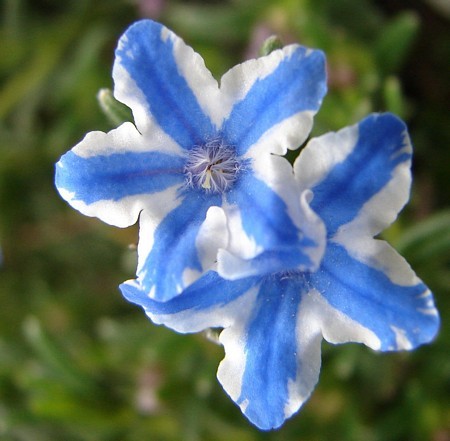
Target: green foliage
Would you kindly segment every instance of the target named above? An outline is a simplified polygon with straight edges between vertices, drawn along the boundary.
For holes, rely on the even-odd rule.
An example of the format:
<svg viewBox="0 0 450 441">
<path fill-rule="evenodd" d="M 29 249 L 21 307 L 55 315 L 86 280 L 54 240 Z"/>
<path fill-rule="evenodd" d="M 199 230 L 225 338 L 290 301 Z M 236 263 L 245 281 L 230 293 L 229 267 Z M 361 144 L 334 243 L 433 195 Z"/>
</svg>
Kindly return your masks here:
<svg viewBox="0 0 450 441">
<path fill-rule="evenodd" d="M 261 47 L 259 51 L 259 55 L 262 56 L 268 55 L 275 50 L 283 48 L 283 46 L 282 41 L 275 35 L 273 35 L 269 37 L 263 42 Z"/>
<path fill-rule="evenodd" d="M 114 98 L 112 90 L 107 88 L 103 88 L 98 91 L 97 97 L 100 107 L 106 116 L 113 125 L 117 126 L 124 122 L 129 121 L 133 121 L 132 115 L 130 109 L 126 106 L 118 101 Z"/>
<path fill-rule="evenodd" d="M 214 378 L 223 350 L 202 335 L 183 336 L 151 324 L 142 312 L 122 299 L 116 285 L 134 275 L 135 255 L 129 244 L 137 241 L 136 227 L 121 231 L 80 215 L 60 200 L 53 187 L 53 163 L 89 130 L 108 130 L 113 126 L 101 111 L 96 98 L 99 89 L 113 87 L 110 74 L 117 37 L 143 11 L 144 0 L 81 0 L 77 2 L 5 0 L 2 11 L 0 57 L 0 243 L 3 255 L 0 280 L 0 439 L 7 441 L 136 441 L 307 440 L 368 441 L 437 441 L 449 438 L 450 347 L 449 343 L 450 215 L 448 208 L 449 121 L 446 113 L 449 81 L 443 60 L 450 59 L 448 22 L 426 6 L 389 15 L 375 5 L 384 3 L 367 0 L 302 0 L 166 1 L 158 19 L 171 27 L 204 56 L 207 64 L 218 78 L 231 66 L 257 53 L 264 39 L 275 33 L 285 43 L 296 41 L 325 50 L 329 64 L 329 93 L 316 120 L 314 135 L 352 124 L 369 112 L 391 110 L 408 119 L 416 149 L 412 203 L 385 236 L 400 250 L 434 292 L 443 319 L 442 329 L 437 341 L 412 353 L 380 355 L 357 345 L 335 347 L 325 344 L 320 384 L 306 406 L 279 431 L 262 433 L 251 427 Z M 129 113 L 121 114 L 114 121 L 129 119 Z"/>
<path fill-rule="evenodd" d="M 414 13 L 406 12 L 401 14 L 390 22 L 376 40 L 374 50 L 379 65 L 383 73 L 388 73 L 395 72 L 403 63 L 417 34 L 419 23 L 418 17 Z"/>
</svg>

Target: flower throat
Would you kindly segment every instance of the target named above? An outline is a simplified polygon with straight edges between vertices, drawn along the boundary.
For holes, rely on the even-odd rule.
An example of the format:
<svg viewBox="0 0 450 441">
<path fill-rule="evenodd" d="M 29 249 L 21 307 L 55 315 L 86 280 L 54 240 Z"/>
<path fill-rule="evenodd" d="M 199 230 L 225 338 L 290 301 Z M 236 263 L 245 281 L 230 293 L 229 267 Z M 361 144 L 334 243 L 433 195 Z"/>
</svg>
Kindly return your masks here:
<svg viewBox="0 0 450 441">
<path fill-rule="evenodd" d="M 223 143 L 222 139 L 215 139 L 200 146 L 196 146 L 189 152 L 187 161 L 185 167 L 186 180 L 189 187 L 201 189 L 208 193 L 223 193 L 230 189 L 236 179 L 240 166 L 234 148 Z"/>
</svg>

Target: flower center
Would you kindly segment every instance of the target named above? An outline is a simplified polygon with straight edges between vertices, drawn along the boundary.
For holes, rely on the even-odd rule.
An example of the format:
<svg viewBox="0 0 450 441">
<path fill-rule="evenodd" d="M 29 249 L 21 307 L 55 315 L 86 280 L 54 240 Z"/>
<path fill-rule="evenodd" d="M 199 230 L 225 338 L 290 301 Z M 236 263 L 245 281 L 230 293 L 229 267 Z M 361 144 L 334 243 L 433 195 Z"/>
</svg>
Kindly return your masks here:
<svg viewBox="0 0 450 441">
<path fill-rule="evenodd" d="M 202 189 L 208 193 L 222 193 L 228 190 L 232 185 L 236 179 L 240 166 L 236 156 L 235 149 L 231 146 L 225 145 L 221 139 L 215 139 L 203 145 L 194 147 L 189 153 L 185 168 L 186 179 L 189 187 Z"/>
</svg>

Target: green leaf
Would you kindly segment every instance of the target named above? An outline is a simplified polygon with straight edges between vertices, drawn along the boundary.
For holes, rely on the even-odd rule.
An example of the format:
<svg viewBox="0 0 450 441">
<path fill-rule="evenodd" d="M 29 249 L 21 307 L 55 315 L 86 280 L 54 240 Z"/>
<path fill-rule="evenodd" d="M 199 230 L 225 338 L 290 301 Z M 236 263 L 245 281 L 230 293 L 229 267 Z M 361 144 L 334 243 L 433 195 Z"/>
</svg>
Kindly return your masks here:
<svg viewBox="0 0 450 441">
<path fill-rule="evenodd" d="M 394 113 L 402 118 L 406 118 L 406 105 L 402 91 L 400 83 L 397 77 L 391 76 L 386 79 L 383 85 L 383 96 L 386 110 Z"/>
<path fill-rule="evenodd" d="M 5 85 L 0 91 L 0 118 L 7 116 L 14 108 L 27 99 L 34 96 L 44 83 L 49 80 L 50 76 L 54 70 L 56 70 L 63 54 L 78 31 L 78 24 L 68 20 L 60 23 L 61 27 L 65 27 L 66 31 L 57 38 L 58 26 L 51 27 L 44 33 L 40 36 L 35 44 L 35 49 L 30 60 L 27 60 L 23 67 L 12 75 Z"/>
<path fill-rule="evenodd" d="M 420 22 L 417 15 L 411 12 L 406 12 L 401 14 L 384 28 L 380 36 L 375 42 L 374 49 L 380 70 L 385 74 L 389 74 L 397 71 L 402 65 L 408 55 L 413 43 L 417 36 L 420 24 Z"/>
<path fill-rule="evenodd" d="M 278 49 L 281 49 L 283 46 L 281 39 L 277 36 L 275 35 L 271 35 L 273 36 L 268 37 L 263 43 L 259 51 L 260 56 L 263 56 L 268 55 L 272 52 Z"/>
<path fill-rule="evenodd" d="M 395 245 L 401 254 L 409 255 L 407 257 L 416 262 L 434 259 L 439 259 L 446 254 L 450 254 L 450 210 L 445 210 L 410 228 L 403 233 L 399 240 Z"/>
<path fill-rule="evenodd" d="M 115 99 L 111 90 L 106 88 L 101 88 L 97 95 L 97 99 L 102 110 L 107 117 L 114 126 L 117 126 L 127 121 L 133 121 L 130 109 Z"/>
<path fill-rule="evenodd" d="M 69 388 L 74 391 L 83 395 L 90 396 L 99 392 L 98 387 L 94 380 L 85 373 L 78 369 L 67 353 L 55 343 L 42 327 L 39 321 L 36 317 L 31 316 L 26 319 L 24 323 L 24 333 L 26 338 L 40 360 L 46 366 Z"/>
</svg>

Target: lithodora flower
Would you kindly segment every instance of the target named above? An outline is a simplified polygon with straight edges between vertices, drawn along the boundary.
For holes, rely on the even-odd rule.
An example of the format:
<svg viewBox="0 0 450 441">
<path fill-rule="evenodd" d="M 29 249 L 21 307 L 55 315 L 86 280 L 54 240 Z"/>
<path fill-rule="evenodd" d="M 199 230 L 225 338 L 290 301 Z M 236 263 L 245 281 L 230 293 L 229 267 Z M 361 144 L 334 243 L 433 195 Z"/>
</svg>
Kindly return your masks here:
<svg viewBox="0 0 450 441">
<path fill-rule="evenodd" d="M 152 298 L 165 302 L 178 295 L 206 271 L 217 268 L 221 274 L 241 277 L 284 268 L 302 270 L 316 268 L 323 253 L 324 231 L 322 223 L 309 208 L 307 198 L 293 198 L 294 179 L 289 163 L 282 157 L 289 148 L 296 148 L 307 138 L 316 112 L 326 91 L 325 62 L 322 52 L 293 44 L 256 60 L 249 60 L 229 70 L 218 83 L 206 68 L 203 59 L 167 28 L 149 19 L 133 24 L 120 39 L 113 68 L 114 96 L 132 109 L 135 123 L 127 122 L 109 133 L 91 132 L 58 162 L 56 169 L 56 185 L 60 193 L 72 206 L 88 216 L 95 216 L 110 224 L 124 227 L 140 221 L 138 277 L 141 285 Z M 217 263 L 217 250 L 227 248 L 229 255 Z"/>
</svg>

